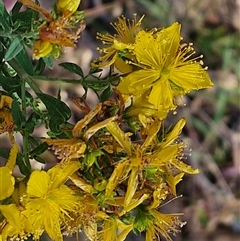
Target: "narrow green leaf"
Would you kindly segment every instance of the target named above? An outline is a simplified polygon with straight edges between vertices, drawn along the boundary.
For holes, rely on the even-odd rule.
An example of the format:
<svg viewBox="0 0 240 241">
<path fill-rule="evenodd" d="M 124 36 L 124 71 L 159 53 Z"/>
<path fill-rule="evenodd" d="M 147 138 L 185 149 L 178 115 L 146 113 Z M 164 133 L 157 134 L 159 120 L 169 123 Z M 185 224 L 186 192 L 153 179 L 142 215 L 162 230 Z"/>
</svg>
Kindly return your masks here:
<svg viewBox="0 0 240 241">
<path fill-rule="evenodd" d="M 46 162 L 43 158 L 39 156 L 35 156 L 34 159 L 38 162 L 44 164 L 46 164 Z"/>
<path fill-rule="evenodd" d="M 22 6 L 22 3 L 21 3 L 17 1 L 13 7 L 11 11 L 11 12 L 13 16 L 17 14 L 17 12 L 18 14 Z"/>
<path fill-rule="evenodd" d="M 41 75 L 43 72 L 46 66 L 46 64 L 42 58 L 40 58 L 39 61 L 38 61 L 34 71 L 36 75 Z"/>
<path fill-rule="evenodd" d="M 19 38 L 20 37 L 16 37 L 12 42 L 9 47 L 6 53 L 5 54 L 4 60 L 9 61 L 15 57 L 21 52 L 24 47 L 21 42 Z"/>
<path fill-rule="evenodd" d="M 27 121 L 26 122 L 26 132 L 27 130 L 29 134 L 33 133 L 34 129 L 41 123 L 41 119 L 37 113 L 33 112 L 29 117 Z"/>
<path fill-rule="evenodd" d="M 4 30 L 10 32 L 11 28 L 10 29 L 10 24 L 9 15 L 5 8 L 4 4 L 2 0 L 0 0 L 0 27 Z"/>
<path fill-rule="evenodd" d="M 110 97 L 112 93 L 112 89 L 110 85 L 105 89 L 104 89 L 100 96 L 100 101 L 102 102 L 108 99 L 110 98 L 108 97 Z"/>
<path fill-rule="evenodd" d="M 32 62 L 27 53 L 25 48 L 22 48 L 22 49 L 15 58 L 20 66 L 23 68 L 26 73 L 32 76 L 34 74 L 34 70 L 33 67 Z"/>
<path fill-rule="evenodd" d="M 103 70 L 98 68 L 92 67 L 89 72 L 89 74 L 93 74 L 98 73 L 102 71 Z"/>
<path fill-rule="evenodd" d="M 48 144 L 45 142 L 44 142 L 40 144 L 30 152 L 30 155 L 34 158 L 35 158 L 34 156 L 40 155 L 45 152 L 48 148 Z"/>
<path fill-rule="evenodd" d="M 59 66 L 64 68 L 70 71 L 71 72 L 72 72 L 82 77 L 84 77 L 83 71 L 82 71 L 81 67 L 73 63 L 65 62 L 60 64 L 59 65 Z"/>
<path fill-rule="evenodd" d="M 20 90 L 20 79 L 9 77 L 7 77 L 3 75 L 0 72 L 0 86 L 6 91 L 11 93 L 12 92 L 18 92 L 17 90 L 21 91 Z"/>
<path fill-rule="evenodd" d="M 29 168 L 24 164 L 22 154 L 20 153 L 18 153 L 16 162 L 19 167 L 21 173 L 25 176 L 29 176 L 31 174 L 31 170 L 29 170 Z"/>
<path fill-rule="evenodd" d="M 12 114 L 15 125 L 16 123 L 17 129 L 22 129 L 22 127 L 25 122 L 24 115 L 23 117 L 22 111 L 18 102 L 16 98 L 14 96 L 12 104 Z"/>
<path fill-rule="evenodd" d="M 54 132 L 59 132 L 60 130 L 60 125 L 64 123 L 70 118 L 71 114 L 71 112 L 69 108 L 65 103 L 60 100 L 55 98 L 52 96 L 42 93 L 40 94 L 38 94 L 38 96 L 42 101 L 46 107 L 48 111 L 49 117 L 49 125 L 50 129 Z"/>
</svg>

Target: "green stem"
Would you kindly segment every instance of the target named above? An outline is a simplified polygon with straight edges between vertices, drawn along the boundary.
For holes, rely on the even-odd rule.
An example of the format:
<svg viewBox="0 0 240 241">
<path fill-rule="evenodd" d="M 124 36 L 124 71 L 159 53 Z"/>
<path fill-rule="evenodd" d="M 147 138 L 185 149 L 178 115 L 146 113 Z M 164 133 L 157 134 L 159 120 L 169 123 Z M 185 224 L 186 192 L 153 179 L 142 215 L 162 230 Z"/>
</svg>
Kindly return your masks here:
<svg viewBox="0 0 240 241">
<path fill-rule="evenodd" d="M 19 76 L 21 80 L 21 89 L 22 109 L 22 114 L 26 123 L 27 119 L 27 112 L 26 93 L 26 82 L 36 94 L 41 93 L 41 91 L 38 87 L 33 81 L 31 77 L 26 73 L 18 63 L 16 60 L 13 59 L 8 62 L 11 66 L 17 73 Z M 22 133 L 23 139 L 23 156 L 25 164 L 29 170 L 31 170 L 31 166 L 29 158 L 29 143 L 28 139 L 29 137 L 29 133 L 25 130 L 23 128 L 23 135 Z"/>
<path fill-rule="evenodd" d="M 28 138 L 28 134 L 26 130 L 23 130 L 23 156 L 25 163 L 29 170 L 31 170 L 31 165 L 29 159 L 29 147 Z M 26 120 L 27 111 L 26 98 L 25 80 L 26 79 L 22 78 L 21 78 L 21 90 L 22 108 L 22 112 L 25 122 Z"/>
<path fill-rule="evenodd" d="M 115 76 L 105 79 L 100 79 L 102 80 L 96 79 L 97 80 L 85 79 L 72 79 L 56 78 L 41 76 L 32 76 L 32 79 L 37 80 L 43 81 L 60 82 L 75 84 L 86 84 L 84 85 L 93 84 L 99 84 L 103 83 L 103 84 L 107 83 L 111 83 L 116 81 L 119 80 L 119 76 Z"/>
<path fill-rule="evenodd" d="M 42 93 L 42 92 L 34 82 L 32 76 L 29 76 L 22 68 L 18 63 L 16 60 L 13 59 L 7 62 L 11 65 L 11 66 L 17 73 L 22 81 L 24 78 L 24 83 L 25 81 L 36 94 L 41 93 Z"/>
</svg>

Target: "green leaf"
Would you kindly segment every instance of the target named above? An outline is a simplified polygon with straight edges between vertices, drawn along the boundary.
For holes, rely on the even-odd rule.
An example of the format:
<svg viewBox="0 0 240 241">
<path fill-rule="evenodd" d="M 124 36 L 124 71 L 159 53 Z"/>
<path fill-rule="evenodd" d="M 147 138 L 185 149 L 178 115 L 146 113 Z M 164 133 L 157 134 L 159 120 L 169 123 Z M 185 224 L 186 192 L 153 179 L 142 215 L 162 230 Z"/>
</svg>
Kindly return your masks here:
<svg viewBox="0 0 240 241">
<path fill-rule="evenodd" d="M 80 66 L 77 65 L 73 63 L 65 62 L 60 64 L 59 65 L 59 66 L 64 68 L 70 71 L 71 72 L 72 72 L 82 77 L 83 79 L 84 75 L 83 72 Z"/>
<path fill-rule="evenodd" d="M 35 127 L 39 126 L 40 123 L 41 125 L 41 120 L 39 115 L 37 113 L 33 112 L 29 117 L 26 123 L 26 130 L 27 130 L 29 134 L 33 133 L 33 132 L 35 128 Z"/>
<path fill-rule="evenodd" d="M 110 97 L 112 93 L 112 89 L 110 84 L 106 89 L 103 89 L 105 90 L 101 93 L 100 97 L 100 101 L 102 102 L 110 98 Z"/>
<path fill-rule="evenodd" d="M 30 9 L 30 10 L 25 11 L 13 14 L 12 18 L 13 24 L 13 28 L 14 30 L 19 29 L 22 31 L 31 32 L 33 29 L 33 24 L 38 18 L 39 20 L 38 13 Z"/>
<path fill-rule="evenodd" d="M 46 164 L 46 162 L 43 158 L 39 156 L 35 156 L 34 159 L 38 162 L 44 164 Z"/>
<path fill-rule="evenodd" d="M 5 8 L 4 4 L 2 0 L 0 0 L 0 27 L 5 31 L 9 33 L 11 30 L 10 24 L 9 15 Z"/>
<path fill-rule="evenodd" d="M 17 1 L 13 7 L 11 11 L 11 12 L 13 16 L 17 14 L 17 12 L 18 14 L 22 6 L 22 3 L 21 3 Z"/>
<path fill-rule="evenodd" d="M 4 51 L 5 51 L 2 45 L 3 44 L 0 44 L 0 72 L 4 65 L 4 58 L 3 60 L 4 56 Z M 2 38 L 0 38 L 0 43 L 2 42 Z"/>
<path fill-rule="evenodd" d="M 92 67 L 89 72 L 90 75 L 93 74 L 97 73 L 102 72 L 102 69 L 97 68 L 93 67 Z"/>
<path fill-rule="evenodd" d="M 16 37 L 12 42 L 9 47 L 6 53 L 5 54 L 4 60 L 9 61 L 15 57 L 21 52 L 24 47 L 21 42 L 19 37 Z"/>
<path fill-rule="evenodd" d="M 43 60 L 48 68 L 53 69 L 53 59 L 51 55 L 44 57 Z"/>
<path fill-rule="evenodd" d="M 10 150 L 4 149 L 0 149 L 0 156 L 4 158 L 4 159 L 8 159 Z"/>
<path fill-rule="evenodd" d="M 36 156 L 41 155 L 43 153 L 48 149 L 48 144 L 45 142 L 44 142 L 40 144 L 30 152 L 30 154 L 34 159 L 35 157 Z"/>
<path fill-rule="evenodd" d="M 10 93 L 15 92 L 19 92 L 20 90 L 20 79 L 8 77 L 5 76 L 0 73 L 0 86 L 6 91 Z"/>
<path fill-rule="evenodd" d="M 27 53 L 25 48 L 23 48 L 18 54 L 15 58 L 20 66 L 21 66 L 26 73 L 32 76 L 34 74 L 34 70 L 33 67 L 32 62 Z"/>
<path fill-rule="evenodd" d="M 42 93 L 38 94 L 38 96 L 42 101 L 46 107 L 48 111 L 49 117 L 49 125 L 50 129 L 54 132 L 60 132 L 60 125 L 64 123 L 70 118 L 71 114 L 71 112 L 69 108 L 65 103 L 60 100 L 55 98 L 52 96 Z"/>
<path fill-rule="evenodd" d="M 16 98 L 14 97 L 13 96 L 12 109 L 12 115 L 15 125 L 16 123 L 17 129 L 21 129 L 25 127 L 24 125 L 25 123 L 25 119 L 22 113 L 22 111 L 18 102 Z"/>
<path fill-rule="evenodd" d="M 20 171 L 22 174 L 27 176 L 31 174 L 29 170 L 24 164 L 22 160 L 23 158 L 22 159 L 22 155 L 23 154 L 19 153 L 17 155 L 16 163 L 19 167 Z M 10 150 L 6 149 L 0 149 L 0 157 L 3 157 L 4 159 L 8 159 L 9 157 Z"/>
<path fill-rule="evenodd" d="M 29 168 L 24 164 L 22 154 L 20 153 L 18 153 L 16 163 L 19 167 L 20 171 L 23 175 L 28 176 L 31 174 L 31 170 L 29 170 Z"/>
<path fill-rule="evenodd" d="M 34 71 L 36 75 L 41 75 L 45 69 L 46 65 L 46 64 L 42 58 L 40 58 L 39 61 L 38 61 Z"/>
</svg>

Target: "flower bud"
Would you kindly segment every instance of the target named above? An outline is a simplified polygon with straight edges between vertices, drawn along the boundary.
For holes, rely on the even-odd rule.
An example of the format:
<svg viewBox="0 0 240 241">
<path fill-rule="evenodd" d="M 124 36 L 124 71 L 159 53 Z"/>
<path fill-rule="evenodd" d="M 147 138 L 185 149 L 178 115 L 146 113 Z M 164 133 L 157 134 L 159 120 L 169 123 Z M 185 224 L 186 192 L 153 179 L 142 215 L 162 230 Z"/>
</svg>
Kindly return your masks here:
<svg viewBox="0 0 240 241">
<path fill-rule="evenodd" d="M 35 41 L 35 42 L 33 46 L 33 55 L 34 59 L 38 59 L 37 60 L 50 54 L 52 50 L 52 46 L 48 41 L 44 41 L 39 40 Z"/>
<path fill-rule="evenodd" d="M 76 11 L 81 1 L 82 0 L 59 0 L 57 4 L 57 10 L 61 12 L 67 12 L 67 11 L 71 13 L 72 14 Z"/>
</svg>

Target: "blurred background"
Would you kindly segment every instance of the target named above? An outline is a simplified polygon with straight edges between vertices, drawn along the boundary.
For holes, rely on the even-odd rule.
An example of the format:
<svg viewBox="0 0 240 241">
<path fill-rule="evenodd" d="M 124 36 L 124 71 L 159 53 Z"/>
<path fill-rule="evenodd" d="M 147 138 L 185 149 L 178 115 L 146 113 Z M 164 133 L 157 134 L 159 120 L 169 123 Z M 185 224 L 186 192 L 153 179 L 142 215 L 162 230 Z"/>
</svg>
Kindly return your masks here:
<svg viewBox="0 0 240 241">
<path fill-rule="evenodd" d="M 178 20 L 182 25 L 181 34 L 184 42 L 193 42 L 197 55 L 204 54 L 204 64 L 208 67 L 210 76 L 215 85 L 213 89 L 191 92 L 184 100 L 187 107 L 179 107 L 177 115 L 170 115 L 167 120 L 167 124 L 174 123 L 182 116 L 187 117 L 187 124 L 181 138 L 189 141 L 189 156 L 187 162 L 197 168 L 201 169 L 201 174 L 193 176 L 186 175 L 183 181 L 178 185 L 178 193 L 184 196 L 169 204 L 166 211 L 173 212 L 184 212 L 182 220 L 187 221 L 180 234 L 173 238 L 174 241 L 240 241 L 240 190 L 239 186 L 240 168 L 240 42 L 240 0 L 134 0 L 117 0 L 113 1 L 93 0 L 82 0 L 80 9 L 85 11 L 85 19 L 87 26 L 80 39 L 76 49 L 66 49 L 58 63 L 69 61 L 79 64 L 87 74 L 91 60 L 98 56 L 96 48 L 102 44 L 95 38 L 97 32 L 104 32 L 115 33 L 109 22 L 116 22 L 118 16 L 124 15 L 131 19 L 134 13 L 138 13 L 139 19 L 144 13 L 145 17 L 143 23 L 143 28 L 165 27 Z M 79 120 L 79 110 L 70 102 L 73 96 L 81 96 L 83 92 L 81 86 L 62 84 L 62 97 L 75 111 L 71 121 Z M 44 82 L 40 88 L 56 95 L 59 85 Z M 50 76 L 64 76 L 69 77 L 68 73 L 57 67 L 56 62 L 56 69 L 45 72 Z M 88 98 L 90 106 L 94 106 L 97 100 L 96 96 L 90 93 Z M 46 0 L 40 0 L 41 5 L 49 9 L 54 1 Z M 129 240 L 143 240 L 140 236 L 130 235 Z M 9 10 L 15 1 L 6 0 L 5 3 Z"/>
</svg>

